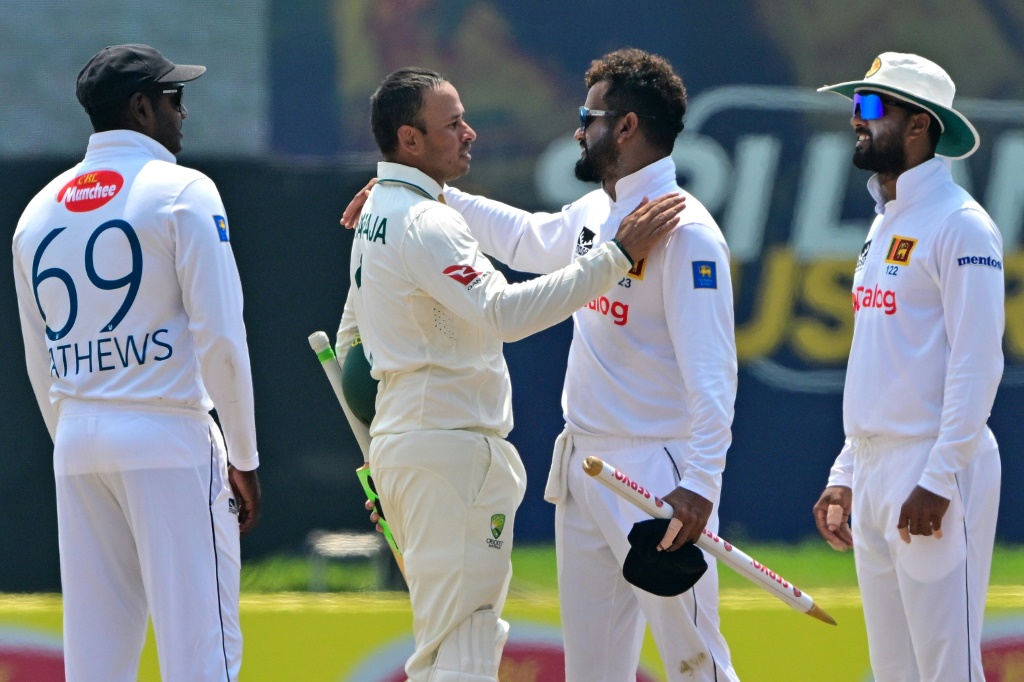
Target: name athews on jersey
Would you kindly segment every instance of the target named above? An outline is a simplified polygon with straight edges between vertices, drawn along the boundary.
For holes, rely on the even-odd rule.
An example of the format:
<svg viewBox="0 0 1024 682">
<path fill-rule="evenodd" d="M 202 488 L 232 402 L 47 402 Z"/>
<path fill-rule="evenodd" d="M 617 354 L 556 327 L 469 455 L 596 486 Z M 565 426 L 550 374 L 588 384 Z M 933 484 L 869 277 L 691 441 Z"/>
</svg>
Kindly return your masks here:
<svg viewBox="0 0 1024 682">
<path fill-rule="evenodd" d="M 139 341 L 135 336 L 130 334 L 125 337 L 104 337 L 82 343 L 78 342 L 53 346 L 48 349 L 51 361 L 50 375 L 59 378 L 74 374 L 89 373 L 143 365 L 149 360 L 161 362 L 171 358 L 174 350 L 171 345 L 159 337 L 170 332 L 166 329 L 159 329 L 151 333 L 146 333 Z"/>
</svg>

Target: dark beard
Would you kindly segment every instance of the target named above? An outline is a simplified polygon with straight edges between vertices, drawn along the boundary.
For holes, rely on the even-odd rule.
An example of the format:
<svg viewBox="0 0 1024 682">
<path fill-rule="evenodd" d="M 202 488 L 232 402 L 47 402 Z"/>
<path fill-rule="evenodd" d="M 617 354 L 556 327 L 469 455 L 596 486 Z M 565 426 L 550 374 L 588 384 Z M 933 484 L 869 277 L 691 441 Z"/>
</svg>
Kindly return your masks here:
<svg viewBox="0 0 1024 682">
<path fill-rule="evenodd" d="M 870 143 L 865 149 L 855 149 L 853 157 L 853 165 L 860 169 L 883 174 L 901 174 L 906 168 L 906 152 L 900 138 L 893 135 L 885 139 L 870 138 Z"/>
<path fill-rule="evenodd" d="M 606 134 L 595 142 L 593 146 L 586 149 L 586 153 L 576 162 L 574 171 L 577 179 L 584 182 L 602 182 L 609 168 L 613 168 L 618 163 L 618 155 L 610 134 Z"/>
</svg>

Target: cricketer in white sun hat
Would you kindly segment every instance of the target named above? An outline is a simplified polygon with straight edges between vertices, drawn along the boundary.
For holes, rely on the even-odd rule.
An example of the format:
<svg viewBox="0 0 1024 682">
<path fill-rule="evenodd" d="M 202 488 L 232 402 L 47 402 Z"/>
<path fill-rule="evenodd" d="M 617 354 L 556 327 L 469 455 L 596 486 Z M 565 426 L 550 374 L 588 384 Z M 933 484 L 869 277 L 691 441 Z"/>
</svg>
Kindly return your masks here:
<svg viewBox="0 0 1024 682">
<path fill-rule="evenodd" d="M 952 108 L 955 86 L 949 75 L 937 64 L 918 55 L 892 52 L 887 52 L 878 56 L 862 80 L 846 82 L 822 87 L 818 91 L 832 91 L 852 100 L 854 93 L 865 91 L 884 92 L 899 100 L 915 105 L 929 112 L 939 121 L 942 132 L 935 151 L 936 154 L 956 159 L 964 158 L 974 153 L 980 144 L 980 138 L 976 130 L 966 117 Z"/>
</svg>

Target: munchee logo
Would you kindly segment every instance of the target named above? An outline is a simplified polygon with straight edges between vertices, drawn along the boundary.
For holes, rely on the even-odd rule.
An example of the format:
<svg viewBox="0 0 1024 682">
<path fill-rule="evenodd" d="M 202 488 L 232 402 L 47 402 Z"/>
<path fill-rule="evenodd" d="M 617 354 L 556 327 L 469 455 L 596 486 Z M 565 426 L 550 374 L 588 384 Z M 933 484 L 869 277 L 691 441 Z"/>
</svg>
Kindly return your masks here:
<svg viewBox="0 0 1024 682">
<path fill-rule="evenodd" d="M 72 212 L 87 212 L 100 208 L 116 196 L 124 184 L 124 179 L 118 172 L 111 170 L 98 170 L 79 175 L 65 185 L 58 193 L 56 199 Z"/>
</svg>

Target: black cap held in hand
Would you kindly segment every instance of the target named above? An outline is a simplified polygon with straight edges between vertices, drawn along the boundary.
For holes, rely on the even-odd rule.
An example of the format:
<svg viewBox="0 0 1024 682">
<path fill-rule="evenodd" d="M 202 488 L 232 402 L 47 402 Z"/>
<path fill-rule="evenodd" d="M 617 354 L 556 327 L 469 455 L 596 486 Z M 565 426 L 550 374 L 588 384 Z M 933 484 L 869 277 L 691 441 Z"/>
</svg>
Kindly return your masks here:
<svg viewBox="0 0 1024 682">
<path fill-rule="evenodd" d="M 658 551 L 657 546 L 664 536 L 669 523 L 668 519 L 651 519 L 634 524 L 628 536 L 631 547 L 624 562 L 622 572 L 628 582 L 652 594 L 665 597 L 676 596 L 690 589 L 705 573 L 708 566 L 702 551 L 690 542 L 674 552 Z"/>
<path fill-rule="evenodd" d="M 176 65 L 150 46 L 141 44 L 107 46 L 91 58 L 78 75 L 76 93 L 78 99 L 87 112 L 93 112 L 124 103 L 134 94 L 155 83 L 181 83 L 191 81 L 201 76 L 206 70 L 206 66 L 190 65 Z"/>
</svg>

